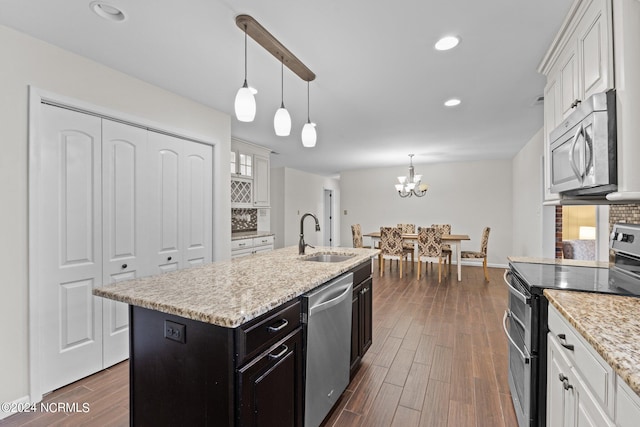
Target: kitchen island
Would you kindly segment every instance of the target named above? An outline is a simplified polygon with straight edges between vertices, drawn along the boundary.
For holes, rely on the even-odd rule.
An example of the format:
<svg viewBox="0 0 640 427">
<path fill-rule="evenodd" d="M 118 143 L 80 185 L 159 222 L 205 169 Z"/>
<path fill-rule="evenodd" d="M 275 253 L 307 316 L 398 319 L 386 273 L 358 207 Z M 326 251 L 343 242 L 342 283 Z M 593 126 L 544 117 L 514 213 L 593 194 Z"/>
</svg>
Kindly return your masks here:
<svg viewBox="0 0 640 427">
<path fill-rule="evenodd" d="M 304 388 L 302 372 L 303 350 L 300 296 L 305 293 L 347 272 L 354 272 L 354 288 L 371 280 L 371 258 L 379 253 L 376 249 L 326 248 L 307 249 L 307 255 L 299 256 L 297 247 L 288 247 L 262 254 L 114 284 L 93 290 L 95 295 L 130 304 L 130 404 L 132 425 L 247 425 L 260 412 L 262 421 L 275 417 L 286 424 L 302 425 L 302 396 Z M 308 257 L 327 252 L 352 255 L 344 261 L 330 263 L 307 261 Z"/>
</svg>

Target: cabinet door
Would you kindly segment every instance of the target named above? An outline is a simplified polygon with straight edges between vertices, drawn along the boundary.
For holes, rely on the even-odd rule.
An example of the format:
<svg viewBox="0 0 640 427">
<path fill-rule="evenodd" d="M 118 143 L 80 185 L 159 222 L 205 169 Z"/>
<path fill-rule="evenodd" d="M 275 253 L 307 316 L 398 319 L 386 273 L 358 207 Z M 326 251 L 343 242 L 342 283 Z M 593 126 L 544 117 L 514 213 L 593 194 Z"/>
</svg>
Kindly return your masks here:
<svg viewBox="0 0 640 427">
<path fill-rule="evenodd" d="M 575 43 L 571 43 L 567 45 L 565 53 L 560 62 L 559 73 L 558 77 L 560 86 L 560 105 L 562 118 L 566 118 L 574 109 L 579 98 L 578 69 L 578 62 Z"/>
<path fill-rule="evenodd" d="M 361 329 L 360 322 L 360 296 L 362 288 L 362 284 L 353 288 L 352 309 L 352 331 L 351 336 L 350 377 L 352 379 L 355 373 L 355 369 L 358 365 L 361 359 L 360 330 Z"/>
<path fill-rule="evenodd" d="M 571 371 L 569 364 L 564 356 L 562 349 L 553 335 L 549 332 L 548 336 L 547 357 L 547 421 L 546 425 L 549 427 L 558 427 L 571 426 L 575 404 L 573 400 L 573 394 L 564 389 L 565 383 L 569 386 L 569 378 Z"/>
<path fill-rule="evenodd" d="M 373 282 L 371 277 L 362 283 L 362 288 L 360 298 L 360 353 L 362 357 L 368 350 L 372 344 L 373 328 L 372 316 L 373 302 Z"/>
<path fill-rule="evenodd" d="M 302 329 L 298 328 L 277 344 L 238 370 L 238 387 L 239 426 L 254 426 L 275 427 L 302 426 L 303 421 L 302 414 L 303 403 L 302 396 L 304 390 L 302 379 Z"/>
<path fill-rule="evenodd" d="M 613 87 L 613 65 L 610 31 L 611 14 L 607 7 L 607 2 L 603 0 L 594 0 L 582 18 L 577 29 L 577 38 L 580 63 L 578 67 L 580 71 L 581 99 L 585 99 L 594 94 Z"/>
<path fill-rule="evenodd" d="M 575 426 L 580 427 L 613 427 L 614 423 L 610 420 L 588 387 L 585 381 L 574 371 L 573 392 L 574 390 L 576 412 L 575 413 Z"/>
<path fill-rule="evenodd" d="M 38 157 L 34 166 L 38 172 L 36 206 L 30 208 L 35 210 L 37 229 L 32 231 L 37 238 L 35 250 L 39 266 L 37 272 L 39 328 L 40 342 L 38 347 L 40 363 L 38 367 L 41 392 L 48 392 L 98 371 L 103 368 L 102 311 L 103 299 L 92 295 L 93 288 L 101 286 L 102 280 L 101 118 L 52 106 L 41 105 L 42 121 L 38 135 Z"/>
<path fill-rule="evenodd" d="M 255 207 L 270 207 L 270 172 L 269 159 L 265 157 L 257 155 L 254 155 L 254 166 L 255 170 L 253 187 L 253 199 Z"/>
<path fill-rule="evenodd" d="M 184 252 L 183 257 L 184 266 L 188 267 L 205 263 L 211 260 L 212 254 L 212 146 L 182 140 L 183 153 L 184 173 L 181 184 L 183 198 L 182 203 L 184 210 L 184 220 L 181 225 L 182 231 Z"/>
<path fill-rule="evenodd" d="M 150 258 L 145 254 L 146 224 L 144 192 L 147 176 L 144 169 L 147 146 L 147 130 L 140 128 L 103 119 L 102 128 L 102 146 L 103 168 L 102 193 L 104 210 L 103 215 L 103 284 L 109 284 L 150 274 L 149 267 Z M 104 367 L 108 367 L 129 357 L 128 326 L 128 305 L 103 298 L 103 313 Z"/>
</svg>

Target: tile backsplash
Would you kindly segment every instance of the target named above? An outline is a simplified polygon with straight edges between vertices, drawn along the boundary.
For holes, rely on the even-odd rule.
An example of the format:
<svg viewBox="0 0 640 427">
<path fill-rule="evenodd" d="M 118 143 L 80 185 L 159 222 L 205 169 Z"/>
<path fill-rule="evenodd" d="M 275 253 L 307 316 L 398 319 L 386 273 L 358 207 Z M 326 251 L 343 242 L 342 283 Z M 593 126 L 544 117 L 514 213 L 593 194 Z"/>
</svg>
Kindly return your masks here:
<svg viewBox="0 0 640 427">
<path fill-rule="evenodd" d="M 257 209 L 232 209 L 231 218 L 232 232 L 247 231 L 253 231 L 257 230 L 258 222 Z"/>
<path fill-rule="evenodd" d="M 636 204 L 629 204 L 627 205 L 611 205 L 609 211 L 609 232 L 611 232 L 614 224 L 619 223 L 623 223 L 640 224 L 640 205 Z"/>
</svg>

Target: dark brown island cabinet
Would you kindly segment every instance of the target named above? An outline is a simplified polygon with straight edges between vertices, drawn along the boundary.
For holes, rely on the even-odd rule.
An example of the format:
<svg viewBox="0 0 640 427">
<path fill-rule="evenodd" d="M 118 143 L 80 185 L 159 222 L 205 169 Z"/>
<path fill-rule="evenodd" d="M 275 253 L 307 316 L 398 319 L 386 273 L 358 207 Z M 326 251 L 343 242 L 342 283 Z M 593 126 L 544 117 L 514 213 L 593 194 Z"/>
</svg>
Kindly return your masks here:
<svg viewBox="0 0 640 427">
<path fill-rule="evenodd" d="M 197 426 L 302 426 L 304 418 L 304 364 L 305 348 L 300 298 L 296 298 L 236 328 L 227 328 L 132 305 L 130 307 L 130 420 L 132 426 L 184 425 Z M 352 375 L 372 341 L 372 289 L 371 260 L 350 269 L 354 274 L 352 341 Z"/>
<path fill-rule="evenodd" d="M 371 272 L 371 263 L 370 261 L 359 266 L 352 270 L 354 274 L 352 309 L 351 363 L 350 377 L 353 378 L 360 364 L 362 358 L 371 346 L 372 342 L 373 329 L 372 324 L 373 290 L 373 282 Z"/>
</svg>

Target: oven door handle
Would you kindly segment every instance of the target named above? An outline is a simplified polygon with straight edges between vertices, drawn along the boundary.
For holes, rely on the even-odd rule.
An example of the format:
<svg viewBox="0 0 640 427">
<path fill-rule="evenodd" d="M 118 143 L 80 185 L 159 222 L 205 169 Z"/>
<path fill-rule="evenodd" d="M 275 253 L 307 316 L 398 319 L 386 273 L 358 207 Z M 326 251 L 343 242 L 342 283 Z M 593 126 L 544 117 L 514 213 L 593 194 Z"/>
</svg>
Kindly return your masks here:
<svg viewBox="0 0 640 427">
<path fill-rule="evenodd" d="M 511 284 L 507 277 L 507 275 L 511 274 L 511 270 L 505 270 L 503 277 L 504 280 L 507 285 L 510 289 L 511 292 L 519 299 L 524 303 L 527 305 L 530 305 L 531 298 L 529 297 L 528 297 L 513 286 Z"/>
<path fill-rule="evenodd" d="M 508 310 L 505 311 L 503 318 L 503 328 L 506 336 L 513 346 L 513 347 L 517 349 L 521 356 L 525 364 L 529 364 L 530 360 L 530 356 L 521 350 L 510 335 L 506 323 L 508 317 L 512 317 L 521 324 L 523 323 Z M 526 347 L 525 350 L 526 352 Z"/>
</svg>

